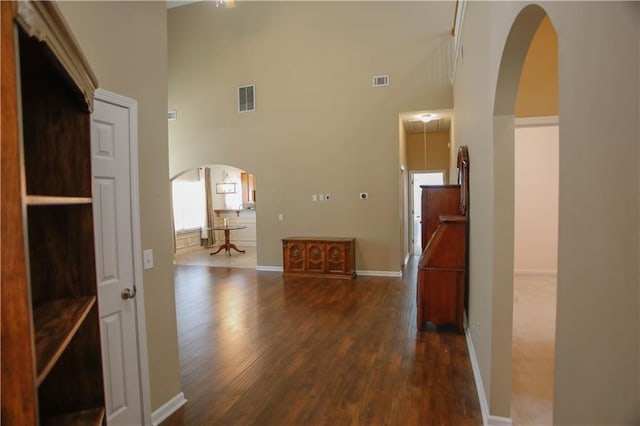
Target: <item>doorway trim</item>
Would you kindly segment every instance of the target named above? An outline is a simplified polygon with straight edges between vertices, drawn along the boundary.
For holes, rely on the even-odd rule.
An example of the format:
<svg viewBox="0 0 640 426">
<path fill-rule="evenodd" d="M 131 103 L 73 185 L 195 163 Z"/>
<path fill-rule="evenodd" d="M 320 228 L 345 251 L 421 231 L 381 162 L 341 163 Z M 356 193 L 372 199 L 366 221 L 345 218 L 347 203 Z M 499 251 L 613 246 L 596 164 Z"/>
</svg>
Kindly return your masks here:
<svg viewBox="0 0 640 426">
<path fill-rule="evenodd" d="M 138 120 L 137 101 L 102 89 L 95 89 L 94 99 L 119 106 L 127 109 L 129 118 L 130 160 L 129 166 L 130 172 L 131 210 L 133 256 L 133 268 L 135 284 L 137 293 L 134 299 L 136 312 L 137 339 L 138 353 L 139 378 L 141 394 L 141 408 L 144 425 L 152 425 L 151 414 L 150 381 L 149 374 L 147 346 L 146 323 L 144 297 L 142 250 L 140 219 L 138 167 Z"/>
<path fill-rule="evenodd" d="M 408 233 L 409 231 L 408 239 L 410 243 L 410 249 L 409 256 L 414 256 L 414 250 L 415 242 L 413 241 L 414 233 L 414 226 L 413 222 L 414 210 L 413 208 L 415 203 L 414 196 L 414 177 L 416 174 L 439 173 L 443 173 L 443 185 L 446 184 L 447 174 L 446 170 L 442 169 L 437 169 L 435 170 L 414 170 L 410 171 L 409 176 L 409 186 L 408 190 L 409 194 L 408 222 L 409 222 Z"/>
</svg>

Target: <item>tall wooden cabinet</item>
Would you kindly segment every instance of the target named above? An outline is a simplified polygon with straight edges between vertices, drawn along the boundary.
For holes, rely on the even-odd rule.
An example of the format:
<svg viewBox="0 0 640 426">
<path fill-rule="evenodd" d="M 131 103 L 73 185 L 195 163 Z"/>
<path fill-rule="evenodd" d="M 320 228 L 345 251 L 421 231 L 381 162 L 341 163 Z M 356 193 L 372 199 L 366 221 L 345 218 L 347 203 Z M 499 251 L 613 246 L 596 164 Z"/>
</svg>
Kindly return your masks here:
<svg viewBox="0 0 640 426">
<path fill-rule="evenodd" d="M 458 215 L 460 212 L 460 185 L 421 185 L 422 193 L 421 198 L 422 218 L 421 222 L 422 226 L 422 252 L 426 248 L 427 244 L 434 233 L 439 224 L 439 217 L 445 215 Z"/>
<path fill-rule="evenodd" d="M 419 262 L 417 289 L 417 325 L 420 330 L 455 328 L 458 333 L 464 333 L 464 313 L 468 291 L 468 232 L 469 160 L 467 146 L 460 146 L 458 153 L 458 185 L 432 186 L 423 186 L 422 208 L 423 214 L 423 252 Z"/>
<path fill-rule="evenodd" d="M 100 346 L 92 204 L 92 180 L 90 146 L 90 115 L 96 81 L 55 4 L 48 2 L 3 2 L 1 6 L 2 147 L 1 191 L 2 201 L 2 279 L 1 290 L 2 304 L 1 381 L 2 423 L 8 425 L 60 424 L 104 425 L 104 392 Z"/>
</svg>

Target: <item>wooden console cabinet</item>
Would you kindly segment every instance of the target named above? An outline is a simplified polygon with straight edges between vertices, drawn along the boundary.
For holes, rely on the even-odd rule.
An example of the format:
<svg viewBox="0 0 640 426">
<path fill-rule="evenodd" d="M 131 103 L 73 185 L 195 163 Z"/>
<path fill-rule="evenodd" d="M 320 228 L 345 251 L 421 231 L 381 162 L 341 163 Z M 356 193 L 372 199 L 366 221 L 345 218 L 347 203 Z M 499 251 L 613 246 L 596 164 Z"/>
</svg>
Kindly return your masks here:
<svg viewBox="0 0 640 426">
<path fill-rule="evenodd" d="M 356 278 L 355 265 L 355 238 L 296 237 L 283 238 L 283 260 L 284 274 L 312 277 L 320 277 L 346 279 Z"/>
</svg>

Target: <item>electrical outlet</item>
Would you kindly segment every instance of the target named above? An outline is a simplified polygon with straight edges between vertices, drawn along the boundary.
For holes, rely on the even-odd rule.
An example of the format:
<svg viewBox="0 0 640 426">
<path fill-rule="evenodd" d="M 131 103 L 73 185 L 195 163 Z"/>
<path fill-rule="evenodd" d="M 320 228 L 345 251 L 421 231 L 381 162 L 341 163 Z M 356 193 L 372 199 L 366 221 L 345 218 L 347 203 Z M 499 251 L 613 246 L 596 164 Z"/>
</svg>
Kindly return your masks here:
<svg viewBox="0 0 640 426">
<path fill-rule="evenodd" d="M 313 194 L 312 196 L 312 200 L 313 202 L 317 202 L 318 200 L 318 198 L 316 194 Z"/>
<path fill-rule="evenodd" d="M 325 195 L 321 194 L 319 196 L 319 201 L 324 201 L 324 196 Z"/>
<path fill-rule="evenodd" d="M 278 215 L 278 219 L 279 221 L 283 221 L 284 220 L 284 216 L 283 213 L 279 213 Z"/>
</svg>

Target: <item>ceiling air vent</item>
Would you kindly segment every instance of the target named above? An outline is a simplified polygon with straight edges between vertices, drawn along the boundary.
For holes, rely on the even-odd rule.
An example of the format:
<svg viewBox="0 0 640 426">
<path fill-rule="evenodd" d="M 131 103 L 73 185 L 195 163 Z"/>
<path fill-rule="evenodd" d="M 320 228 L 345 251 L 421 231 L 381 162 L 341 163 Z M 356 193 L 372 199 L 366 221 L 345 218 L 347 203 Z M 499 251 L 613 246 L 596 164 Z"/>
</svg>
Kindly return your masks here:
<svg viewBox="0 0 640 426">
<path fill-rule="evenodd" d="M 238 87 L 238 108 L 239 112 L 246 112 L 255 111 L 255 85 L 247 85 Z"/>
<path fill-rule="evenodd" d="M 373 87 L 377 87 L 388 86 L 389 84 L 389 76 L 387 75 L 380 75 L 376 76 L 373 76 Z"/>
<path fill-rule="evenodd" d="M 172 111 L 168 111 L 168 119 L 169 121 L 173 121 L 177 119 L 177 111 L 175 110 L 170 110 Z"/>
</svg>

